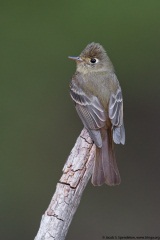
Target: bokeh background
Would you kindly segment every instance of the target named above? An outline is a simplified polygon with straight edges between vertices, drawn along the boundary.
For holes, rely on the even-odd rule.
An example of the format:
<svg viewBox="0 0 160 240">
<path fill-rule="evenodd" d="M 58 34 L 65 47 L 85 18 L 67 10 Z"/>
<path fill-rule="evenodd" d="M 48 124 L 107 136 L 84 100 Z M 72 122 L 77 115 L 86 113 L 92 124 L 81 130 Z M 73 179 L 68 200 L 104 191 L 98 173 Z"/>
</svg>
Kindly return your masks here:
<svg viewBox="0 0 160 240">
<path fill-rule="evenodd" d="M 67 59 L 67 55 L 78 55 L 88 43 L 93 41 L 101 43 L 107 51 L 115 67 L 117 75 L 123 89 L 126 136 L 126 146 L 116 146 L 116 153 L 123 184 L 117 187 L 93 187 L 90 182 L 85 190 L 79 207 L 74 217 L 67 236 L 67 240 L 78 239 L 90 239 L 97 240 L 109 236 L 160 236 L 159 224 L 160 220 L 160 123 L 160 0 L 97 0 L 41 1 L 16 1 L 0 0 L 0 6 L 0 104 L 1 122 L 0 145 L 0 239 L 9 240 L 25 240 L 34 239 L 39 227 L 41 217 L 48 205 L 61 175 L 62 168 L 82 128 L 82 125 L 74 109 L 74 105 L 69 96 L 69 84 L 71 77 L 75 70 L 75 64 Z"/>
</svg>

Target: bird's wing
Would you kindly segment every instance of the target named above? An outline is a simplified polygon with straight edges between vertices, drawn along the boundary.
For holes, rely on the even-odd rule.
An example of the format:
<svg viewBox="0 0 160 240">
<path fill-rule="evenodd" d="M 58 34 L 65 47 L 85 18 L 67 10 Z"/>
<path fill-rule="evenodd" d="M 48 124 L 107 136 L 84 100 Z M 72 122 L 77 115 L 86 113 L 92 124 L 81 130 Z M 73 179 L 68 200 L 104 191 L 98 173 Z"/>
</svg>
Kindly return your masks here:
<svg viewBox="0 0 160 240">
<path fill-rule="evenodd" d="M 101 128 L 105 125 L 106 119 L 106 114 L 104 109 L 97 97 L 92 95 L 88 96 L 75 82 L 71 82 L 70 87 L 70 94 L 76 105 L 76 109 L 80 118 L 82 121 L 84 125 L 89 132 L 90 136 L 94 142 L 98 147 L 102 147 L 102 143 L 101 134 L 99 130 Z"/>
<path fill-rule="evenodd" d="M 122 92 L 120 86 L 119 86 L 115 94 L 112 93 L 110 97 L 109 106 L 109 117 L 111 121 L 113 128 L 113 139 L 115 143 L 120 144 L 120 143 L 124 144 L 125 142 L 125 133 L 123 119 L 123 101 Z"/>
</svg>

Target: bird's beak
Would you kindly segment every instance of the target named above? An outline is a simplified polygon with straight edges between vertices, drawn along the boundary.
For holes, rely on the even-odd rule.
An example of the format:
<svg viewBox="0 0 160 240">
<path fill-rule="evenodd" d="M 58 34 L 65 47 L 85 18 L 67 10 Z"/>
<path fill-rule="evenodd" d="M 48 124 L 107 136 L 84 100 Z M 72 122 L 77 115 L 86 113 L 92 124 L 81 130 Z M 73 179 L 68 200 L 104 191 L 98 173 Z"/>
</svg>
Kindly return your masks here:
<svg viewBox="0 0 160 240">
<path fill-rule="evenodd" d="M 79 57 L 68 56 L 69 59 L 80 62 L 83 61 L 81 57 L 77 56 Z"/>
</svg>

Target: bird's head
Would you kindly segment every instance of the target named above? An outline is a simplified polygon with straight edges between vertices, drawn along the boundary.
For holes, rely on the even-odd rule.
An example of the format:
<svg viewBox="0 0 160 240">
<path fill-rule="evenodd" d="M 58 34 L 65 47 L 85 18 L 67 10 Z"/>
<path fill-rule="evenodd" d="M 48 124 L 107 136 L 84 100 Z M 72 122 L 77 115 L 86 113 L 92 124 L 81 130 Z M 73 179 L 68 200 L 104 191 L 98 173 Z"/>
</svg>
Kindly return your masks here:
<svg viewBox="0 0 160 240">
<path fill-rule="evenodd" d="M 69 59 L 75 60 L 77 64 L 77 71 L 86 74 L 84 73 L 100 71 L 113 70 L 113 66 L 106 52 L 102 46 L 98 43 L 97 43 L 91 42 L 93 43 L 88 44 L 78 57 L 73 57 L 69 56 Z"/>
</svg>

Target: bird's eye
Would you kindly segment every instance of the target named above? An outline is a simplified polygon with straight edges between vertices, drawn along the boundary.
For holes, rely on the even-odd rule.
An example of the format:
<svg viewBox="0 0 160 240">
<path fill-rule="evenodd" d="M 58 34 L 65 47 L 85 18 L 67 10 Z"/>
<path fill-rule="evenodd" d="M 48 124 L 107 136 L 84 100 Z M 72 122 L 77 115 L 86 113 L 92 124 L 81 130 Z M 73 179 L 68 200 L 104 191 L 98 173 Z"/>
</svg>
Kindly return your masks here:
<svg viewBox="0 0 160 240">
<path fill-rule="evenodd" d="M 98 61 L 98 59 L 96 58 L 91 58 L 90 61 L 92 63 L 97 63 Z"/>
</svg>

